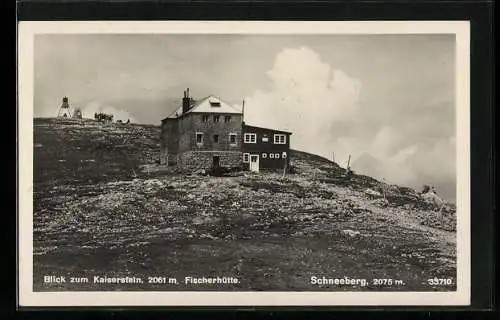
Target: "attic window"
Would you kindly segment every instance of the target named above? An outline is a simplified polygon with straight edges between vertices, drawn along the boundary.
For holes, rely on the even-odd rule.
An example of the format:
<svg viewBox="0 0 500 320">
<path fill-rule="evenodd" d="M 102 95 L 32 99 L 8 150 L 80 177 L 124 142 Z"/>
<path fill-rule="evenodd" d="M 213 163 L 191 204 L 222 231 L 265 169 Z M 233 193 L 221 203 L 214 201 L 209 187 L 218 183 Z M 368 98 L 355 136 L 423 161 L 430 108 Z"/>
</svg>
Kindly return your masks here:
<svg viewBox="0 0 500 320">
<path fill-rule="evenodd" d="M 220 102 L 212 101 L 210 103 L 211 108 L 212 107 L 221 107 L 221 103 Z"/>
</svg>

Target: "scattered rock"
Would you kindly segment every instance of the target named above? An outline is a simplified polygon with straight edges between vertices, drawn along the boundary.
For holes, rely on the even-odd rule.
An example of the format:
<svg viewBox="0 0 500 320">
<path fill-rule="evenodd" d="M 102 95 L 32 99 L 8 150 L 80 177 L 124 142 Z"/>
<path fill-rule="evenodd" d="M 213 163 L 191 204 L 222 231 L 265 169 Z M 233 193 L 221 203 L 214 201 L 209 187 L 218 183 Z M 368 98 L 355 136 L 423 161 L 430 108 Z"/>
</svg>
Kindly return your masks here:
<svg viewBox="0 0 500 320">
<path fill-rule="evenodd" d="M 364 193 L 371 197 L 372 198 L 378 198 L 382 197 L 382 194 L 380 192 L 373 190 L 369 188 L 367 189 L 365 189 Z"/>
<path fill-rule="evenodd" d="M 360 235 L 361 233 L 358 231 L 351 230 L 349 229 L 344 229 L 346 230 L 342 230 L 342 232 L 343 234 L 351 237 L 355 237 Z"/>
<path fill-rule="evenodd" d="M 207 175 L 207 170 L 203 169 L 200 169 L 195 171 L 194 170 L 193 174 L 198 175 L 203 175 L 203 176 Z"/>
<path fill-rule="evenodd" d="M 381 199 L 376 199 L 373 203 L 377 206 L 383 208 L 387 207 L 389 205 L 389 201 L 388 200 L 384 198 L 379 198 Z"/>
</svg>

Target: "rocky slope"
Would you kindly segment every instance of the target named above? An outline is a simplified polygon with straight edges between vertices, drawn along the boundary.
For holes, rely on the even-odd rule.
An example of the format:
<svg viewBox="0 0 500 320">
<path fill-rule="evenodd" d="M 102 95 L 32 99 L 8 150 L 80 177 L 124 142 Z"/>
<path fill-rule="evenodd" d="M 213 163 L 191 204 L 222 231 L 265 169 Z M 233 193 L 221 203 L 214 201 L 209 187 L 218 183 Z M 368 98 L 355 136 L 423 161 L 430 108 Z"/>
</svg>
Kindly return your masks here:
<svg viewBox="0 0 500 320">
<path fill-rule="evenodd" d="M 158 167 L 159 127 L 117 124 L 103 126 L 93 121 L 59 123 L 52 119 L 35 119 L 34 153 L 34 285 L 37 290 L 75 289 L 80 290 L 306 290 L 449 290 L 455 289 L 456 259 L 455 207 L 408 188 L 387 185 L 368 177 L 354 174 L 349 179 L 344 176 L 345 170 L 327 159 L 297 151 L 291 154 L 294 173 L 283 176 L 281 172 L 256 173 L 244 172 L 228 177 L 212 177 Z M 42 278 L 46 273 L 90 277 L 94 275 L 164 276 L 182 279 L 186 276 L 235 276 L 241 281 L 237 284 L 214 287 L 181 285 L 173 286 L 154 284 L 100 285 L 42 284 Z M 311 285 L 310 276 L 367 278 L 369 286 L 343 286 Z M 437 286 L 429 285 L 428 278 L 452 278 L 452 284 Z M 403 280 L 389 285 L 375 285 L 371 279 Z"/>
</svg>

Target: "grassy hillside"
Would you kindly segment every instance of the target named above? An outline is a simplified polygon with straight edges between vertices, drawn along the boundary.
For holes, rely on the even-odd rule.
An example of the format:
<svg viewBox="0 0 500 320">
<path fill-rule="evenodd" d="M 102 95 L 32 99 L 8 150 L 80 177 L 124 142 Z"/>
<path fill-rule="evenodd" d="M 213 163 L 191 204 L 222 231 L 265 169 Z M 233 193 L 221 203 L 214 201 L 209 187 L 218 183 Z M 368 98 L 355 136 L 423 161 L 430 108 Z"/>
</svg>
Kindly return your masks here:
<svg viewBox="0 0 500 320">
<path fill-rule="evenodd" d="M 214 177 L 178 172 L 174 169 L 160 170 L 157 165 L 159 146 L 159 127 L 151 126 L 113 124 L 104 126 L 91 121 L 61 123 L 51 119 L 34 119 L 34 288 L 40 290 L 267 290 L 454 290 L 456 269 L 455 208 L 451 205 L 437 207 L 409 188 L 385 185 L 369 177 L 354 175 L 350 180 L 343 177 L 344 170 L 334 163 L 321 157 L 297 151 L 292 152 L 291 157 L 295 173 L 282 177 L 281 173 L 244 173 L 231 177 Z M 43 276 L 48 274 L 75 276 L 133 276 L 146 278 L 150 276 L 175 277 L 181 282 L 186 276 L 235 276 L 241 281 L 237 284 L 225 285 L 147 284 L 43 284 Z M 403 280 L 404 284 L 354 286 L 313 285 L 309 282 L 311 276 L 362 278 Z M 451 285 L 430 286 L 427 280 L 434 277 L 454 279 Z M 369 195 L 367 189 L 384 192 L 385 197 Z"/>
</svg>

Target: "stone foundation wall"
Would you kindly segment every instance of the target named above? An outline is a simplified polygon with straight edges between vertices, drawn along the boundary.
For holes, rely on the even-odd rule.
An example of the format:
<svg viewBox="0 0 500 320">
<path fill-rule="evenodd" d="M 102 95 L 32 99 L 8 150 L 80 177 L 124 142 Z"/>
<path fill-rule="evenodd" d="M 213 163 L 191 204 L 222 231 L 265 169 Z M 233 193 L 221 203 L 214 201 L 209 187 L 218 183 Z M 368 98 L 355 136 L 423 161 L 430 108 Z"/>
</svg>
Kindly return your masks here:
<svg viewBox="0 0 500 320">
<path fill-rule="evenodd" d="M 177 158 L 177 165 L 181 168 L 189 170 L 208 169 L 212 168 L 213 160 L 213 156 L 219 156 L 219 165 L 222 167 L 237 167 L 242 165 L 242 152 L 237 151 L 233 152 L 214 151 L 208 152 L 189 151 L 178 155 Z"/>
<path fill-rule="evenodd" d="M 175 160 L 178 150 L 178 143 L 179 139 L 178 124 L 177 119 L 164 119 L 162 122 L 160 137 L 160 164 L 171 164 L 177 162 Z"/>
</svg>

